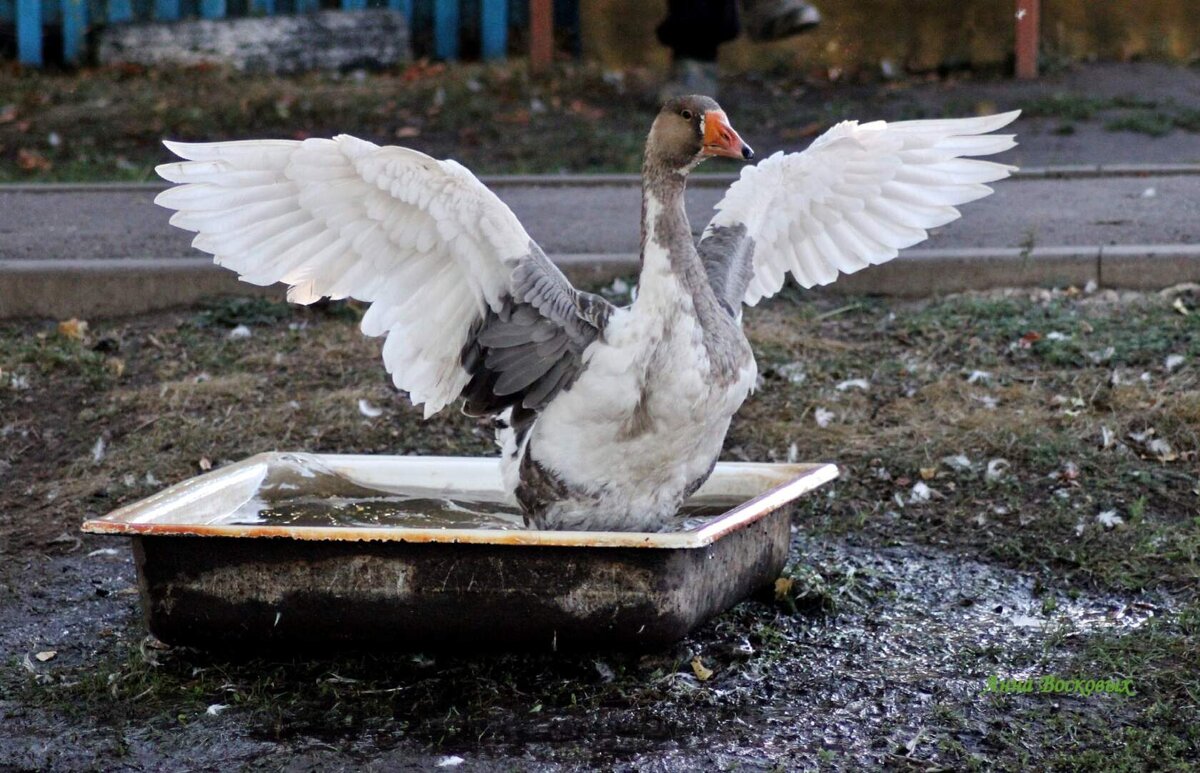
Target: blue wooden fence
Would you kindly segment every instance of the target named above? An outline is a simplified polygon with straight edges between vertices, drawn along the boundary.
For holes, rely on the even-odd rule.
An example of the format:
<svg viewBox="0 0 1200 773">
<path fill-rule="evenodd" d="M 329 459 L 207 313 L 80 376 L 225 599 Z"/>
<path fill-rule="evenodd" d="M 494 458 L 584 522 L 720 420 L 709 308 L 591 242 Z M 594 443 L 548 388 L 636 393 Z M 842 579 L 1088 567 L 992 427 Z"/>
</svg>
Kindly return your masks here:
<svg viewBox="0 0 1200 773">
<path fill-rule="evenodd" d="M 219 19 L 231 15 L 226 0 L 0 0 L 0 25 L 15 25 L 18 61 L 37 68 L 44 64 L 48 27 L 61 30 L 62 60 L 67 63 L 79 63 L 84 55 L 87 29 L 92 26 L 149 20 L 172 21 L 191 16 L 209 19 Z M 357 10 L 386 7 L 404 14 L 412 31 L 414 25 L 414 0 L 245 0 L 246 15 L 272 15 L 285 12 L 308 13 L 323 9 Z M 460 0 L 415 0 L 431 7 L 423 8 L 431 17 L 434 54 L 437 58 L 451 60 L 459 58 L 462 15 Z M 500 59 L 506 55 L 510 25 L 509 0 L 476 0 L 472 5 L 478 8 L 480 51 L 482 59 Z"/>
</svg>

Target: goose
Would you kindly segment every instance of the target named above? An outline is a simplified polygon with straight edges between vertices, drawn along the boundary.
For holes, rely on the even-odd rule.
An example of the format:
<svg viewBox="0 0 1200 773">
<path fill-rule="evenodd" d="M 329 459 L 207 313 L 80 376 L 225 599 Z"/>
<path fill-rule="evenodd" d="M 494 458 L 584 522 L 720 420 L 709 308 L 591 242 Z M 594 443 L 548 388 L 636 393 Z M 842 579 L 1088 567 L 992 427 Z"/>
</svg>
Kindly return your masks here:
<svg viewBox="0 0 1200 773">
<path fill-rule="evenodd" d="M 653 122 L 645 147 L 642 174 L 641 267 L 635 300 L 624 308 L 572 286 L 499 198 L 462 165 L 403 147 L 377 145 L 348 135 L 325 138 L 164 144 L 183 161 L 160 165 L 156 172 L 174 185 L 156 197 L 156 203 L 173 210 L 171 224 L 197 233 L 192 245 L 256 286 L 285 282 L 292 303 L 351 298 L 369 304 L 360 323 L 364 335 L 385 337 L 381 357 L 396 386 L 429 418 L 460 398 L 466 415 L 494 418 L 504 483 L 532 529 L 654 531 L 670 528 L 679 505 L 711 475 L 732 417 L 756 385 L 757 367 L 742 326 L 743 309 L 779 292 L 788 275 L 806 289 L 888 260 L 960 215 L 956 206 L 984 197 L 1016 167 L 974 158 L 1011 149 L 1014 135 L 990 134 L 1014 120 L 1019 112 L 972 118 L 836 124 L 800 153 L 778 153 L 742 169 L 697 242 L 683 208 L 687 175 L 706 158 L 752 159 L 753 154 L 714 99 L 693 95 L 667 100 Z"/>
</svg>

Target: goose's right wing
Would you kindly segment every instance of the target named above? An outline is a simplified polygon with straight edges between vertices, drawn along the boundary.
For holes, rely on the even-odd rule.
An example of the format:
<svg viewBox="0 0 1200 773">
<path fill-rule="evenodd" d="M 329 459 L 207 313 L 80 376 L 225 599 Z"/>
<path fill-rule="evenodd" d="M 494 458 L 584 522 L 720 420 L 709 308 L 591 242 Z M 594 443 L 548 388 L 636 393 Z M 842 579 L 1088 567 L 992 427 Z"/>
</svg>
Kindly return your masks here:
<svg viewBox="0 0 1200 773">
<path fill-rule="evenodd" d="M 1007 177 L 1015 167 L 964 157 L 995 154 L 1015 145 L 1012 135 L 988 135 L 1016 119 L 1018 112 L 974 118 L 867 123 L 844 122 L 832 127 L 801 153 L 777 153 L 744 171 L 717 206 L 717 212 L 697 245 L 715 292 L 733 308 L 753 304 L 780 291 L 789 272 L 802 287 L 832 283 L 841 273 L 849 273 L 896 258 L 899 250 L 925 240 L 929 230 L 960 217 L 956 206 L 992 193 L 986 184 Z"/>
<path fill-rule="evenodd" d="M 289 300 L 300 303 L 351 297 L 371 304 L 361 323 L 364 334 L 387 336 L 382 357 L 396 384 L 431 416 L 466 391 L 468 408 L 483 413 L 518 404 L 536 410 L 573 381 L 582 366 L 582 351 L 602 332 L 610 306 L 600 298 L 577 292 L 528 235 L 509 208 L 462 166 L 401 147 L 381 147 L 343 134 L 331 140 L 226 142 L 205 144 L 165 143 L 185 161 L 158 166 L 159 175 L 179 185 L 159 194 L 155 203 L 176 210 L 171 224 L 199 233 L 192 244 L 255 285 L 287 283 Z"/>
</svg>

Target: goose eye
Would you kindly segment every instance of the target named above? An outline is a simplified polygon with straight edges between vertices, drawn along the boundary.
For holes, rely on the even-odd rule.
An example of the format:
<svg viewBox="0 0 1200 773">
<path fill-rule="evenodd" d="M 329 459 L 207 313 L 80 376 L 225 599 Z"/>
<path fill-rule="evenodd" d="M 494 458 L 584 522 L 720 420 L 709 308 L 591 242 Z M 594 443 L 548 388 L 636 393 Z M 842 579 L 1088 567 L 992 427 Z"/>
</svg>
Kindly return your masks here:
<svg viewBox="0 0 1200 773">
<path fill-rule="evenodd" d="M 685 109 L 681 111 L 681 116 L 686 120 L 690 120 L 693 118 L 693 114 L 691 110 Z"/>
</svg>

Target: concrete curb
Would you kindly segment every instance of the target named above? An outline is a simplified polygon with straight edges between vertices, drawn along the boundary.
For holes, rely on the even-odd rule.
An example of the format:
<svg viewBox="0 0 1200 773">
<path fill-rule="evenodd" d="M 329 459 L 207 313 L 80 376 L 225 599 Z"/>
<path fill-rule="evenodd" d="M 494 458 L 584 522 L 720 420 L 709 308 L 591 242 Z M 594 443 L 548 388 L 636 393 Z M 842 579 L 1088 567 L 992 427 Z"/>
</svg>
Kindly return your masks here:
<svg viewBox="0 0 1200 773">
<path fill-rule="evenodd" d="M 1200 282 L 1200 244 L 1168 245 L 1090 246 L 1018 249 L 913 249 L 891 262 L 840 279 L 826 291 L 842 294 L 871 294 L 904 297 L 917 297 L 1011 286 L 1084 286 L 1091 281 L 1104 288 L 1156 289 L 1184 282 Z M 205 258 L 58 260 L 0 260 L 0 319 L 34 317 L 63 319 L 71 317 L 94 318 L 121 316 L 192 305 L 203 298 L 222 295 L 262 295 L 283 298 L 283 286 L 259 287 L 238 281 L 235 275 Z M 574 255 L 550 256 L 575 284 L 593 286 L 636 273 L 638 264 L 635 254 Z"/>
<path fill-rule="evenodd" d="M 1200 164 L 1100 164 L 1029 167 L 1018 169 L 1009 179 L 1087 179 L 1116 177 L 1200 176 Z M 607 174 L 481 175 L 480 180 L 490 187 L 591 187 L 640 186 L 640 174 Z M 158 192 L 169 186 L 164 181 L 139 182 L 53 183 L 20 183 L 0 184 L 0 194 L 140 192 Z M 738 178 L 736 174 L 701 174 L 689 176 L 689 187 L 726 187 Z"/>
</svg>

